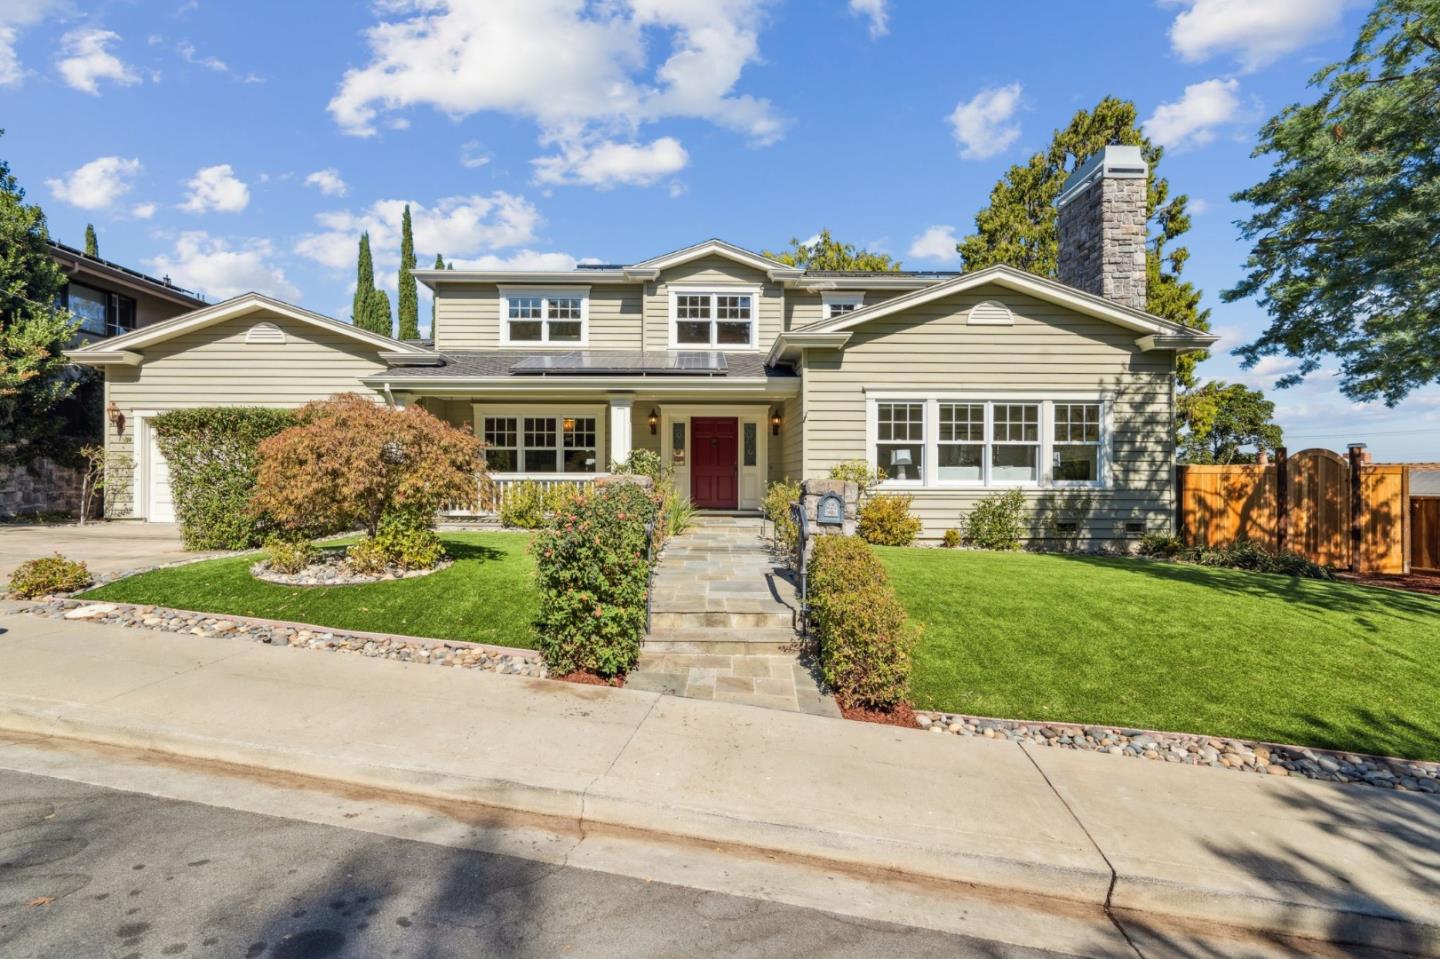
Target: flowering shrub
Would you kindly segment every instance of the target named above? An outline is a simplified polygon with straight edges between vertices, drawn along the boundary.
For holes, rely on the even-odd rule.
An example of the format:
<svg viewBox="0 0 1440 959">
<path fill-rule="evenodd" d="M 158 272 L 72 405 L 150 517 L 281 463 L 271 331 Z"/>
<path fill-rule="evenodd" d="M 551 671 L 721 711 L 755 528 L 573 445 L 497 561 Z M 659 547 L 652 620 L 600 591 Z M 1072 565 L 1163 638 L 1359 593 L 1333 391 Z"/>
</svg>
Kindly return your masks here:
<svg viewBox="0 0 1440 959">
<path fill-rule="evenodd" d="M 857 533 L 869 544 L 890 546 L 907 546 L 911 544 L 922 528 L 921 520 L 909 513 L 913 497 L 909 495 L 881 494 L 870 497 L 859 509 Z"/>
<path fill-rule="evenodd" d="M 868 544 L 855 536 L 820 536 L 815 539 L 808 568 L 808 598 L 811 624 L 818 641 L 818 656 L 822 676 L 842 706 L 890 709 L 908 700 L 912 651 L 918 628 L 907 623 L 906 615 L 888 579 L 887 572 Z"/>
<path fill-rule="evenodd" d="M 9 590 L 18 597 L 26 599 L 59 593 L 72 593 L 90 584 L 92 578 L 85 563 L 68 559 L 58 554 L 53 556 L 34 559 L 22 563 L 13 571 L 9 584 Z"/>
<path fill-rule="evenodd" d="M 647 524 L 657 518 L 657 494 L 634 483 L 613 483 L 575 497 L 538 533 L 531 547 L 536 558 L 541 607 L 535 625 L 538 636 L 537 648 L 552 673 L 563 675 L 579 671 L 610 677 L 627 672 L 635 664 L 646 628 L 646 612 L 650 565 L 647 559 Z"/>
</svg>

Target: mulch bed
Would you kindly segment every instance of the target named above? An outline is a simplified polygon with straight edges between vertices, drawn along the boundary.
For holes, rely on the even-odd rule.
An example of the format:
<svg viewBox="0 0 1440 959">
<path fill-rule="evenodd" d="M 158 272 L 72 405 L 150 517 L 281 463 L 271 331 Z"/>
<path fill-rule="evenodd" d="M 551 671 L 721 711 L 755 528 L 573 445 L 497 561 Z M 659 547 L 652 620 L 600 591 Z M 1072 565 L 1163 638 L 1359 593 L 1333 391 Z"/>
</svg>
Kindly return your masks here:
<svg viewBox="0 0 1440 959">
<path fill-rule="evenodd" d="M 841 707 L 841 712 L 844 718 L 850 720 L 897 726 L 908 728 L 919 728 L 914 709 L 909 703 L 897 705 L 892 710 L 884 710 L 861 707 Z"/>
<path fill-rule="evenodd" d="M 1336 572 L 1336 579 L 1370 586 L 1374 586 L 1434 595 L 1440 595 L 1440 574 L 1435 573 L 1413 572 L 1409 574 L 1356 574 L 1348 572 Z"/>
<path fill-rule="evenodd" d="M 624 677 L 618 676 L 608 679 L 586 671 L 577 671 L 568 674 L 549 677 L 557 680 L 586 685 L 594 685 L 616 687 L 624 687 Z"/>
</svg>

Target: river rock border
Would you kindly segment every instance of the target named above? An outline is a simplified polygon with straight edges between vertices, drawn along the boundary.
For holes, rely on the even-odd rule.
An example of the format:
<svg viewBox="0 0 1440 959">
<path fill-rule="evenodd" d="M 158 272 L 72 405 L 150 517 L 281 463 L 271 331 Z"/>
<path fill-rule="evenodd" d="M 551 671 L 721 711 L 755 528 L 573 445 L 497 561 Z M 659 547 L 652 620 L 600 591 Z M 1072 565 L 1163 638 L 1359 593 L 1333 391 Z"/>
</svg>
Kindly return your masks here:
<svg viewBox="0 0 1440 959">
<path fill-rule="evenodd" d="M 1028 742 L 1053 748 L 1066 748 L 1155 761 L 1204 766 L 1271 776 L 1297 776 L 1324 781 L 1362 784 L 1393 790 L 1440 794 L 1440 764 L 1231 738 L 1107 726 L 1017 721 L 939 712 L 916 712 L 917 725 L 934 733 Z"/>
<path fill-rule="evenodd" d="M 76 620 L 180 634 L 219 637 L 272 645 L 324 650 L 408 662 L 431 664 L 546 679 L 549 671 L 534 651 L 482 644 L 359 631 L 348 631 L 297 623 L 130 604 L 86 601 L 54 597 L 42 599 L 18 611 L 43 618 Z"/>
<path fill-rule="evenodd" d="M 310 564 L 297 573 L 291 574 L 271 571 L 268 560 L 262 559 L 250 566 L 250 574 L 256 579 L 278 585 L 305 587 L 326 587 L 369 584 L 404 579 L 412 579 L 427 576 L 447 569 L 455 563 L 448 555 L 435 566 L 427 569 L 405 570 L 393 567 L 380 574 L 364 574 L 351 572 L 345 564 L 345 553 L 341 551 L 325 551 L 317 561 Z"/>
</svg>

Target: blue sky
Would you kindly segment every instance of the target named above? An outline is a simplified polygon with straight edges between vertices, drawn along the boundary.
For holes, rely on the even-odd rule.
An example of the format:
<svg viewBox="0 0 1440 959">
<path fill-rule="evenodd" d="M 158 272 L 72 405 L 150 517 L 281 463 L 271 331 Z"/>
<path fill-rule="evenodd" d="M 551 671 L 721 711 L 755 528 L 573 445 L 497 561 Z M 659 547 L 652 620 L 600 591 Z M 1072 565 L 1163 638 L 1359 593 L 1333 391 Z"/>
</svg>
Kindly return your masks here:
<svg viewBox="0 0 1440 959">
<path fill-rule="evenodd" d="M 0 149 L 62 240 L 79 245 L 86 222 L 95 223 L 105 257 L 171 277 L 216 299 L 254 287 L 340 318 L 348 314 L 357 234 L 368 227 L 392 291 L 401 205 L 412 203 L 422 266 L 439 252 L 465 266 L 565 267 L 580 259 L 629 262 L 715 235 L 758 250 L 828 228 L 839 238 L 893 254 L 911 268 L 957 268 L 951 238 L 965 235 L 997 176 L 1047 143 L 1052 130 L 1106 94 L 1134 99 L 1152 137 L 1168 147 L 1160 172 L 1193 200 L 1188 277 L 1201 287 L 1227 349 L 1264 328 L 1265 316 L 1253 303 L 1221 304 L 1217 293 L 1240 278 L 1246 251 L 1232 222 L 1245 213 L 1227 197 L 1265 176 L 1266 162 L 1249 158 L 1257 125 L 1287 103 L 1305 97 L 1308 76 L 1347 51 L 1367 6 L 1344 0 L 1116 0 L 1097 7 L 1016 0 L 1003 4 L 941 0 L 510 0 L 383 0 L 372 4 L 198 0 L 4 0 L 0 15 Z M 1379 459 L 1440 459 L 1440 388 L 1421 390 L 1394 411 L 1345 401 L 1328 370 L 1274 396 L 1291 449 L 1366 440 Z M 1247 372 L 1221 351 L 1201 373 L 1268 387 L 1294 363 L 1274 358 Z"/>
</svg>

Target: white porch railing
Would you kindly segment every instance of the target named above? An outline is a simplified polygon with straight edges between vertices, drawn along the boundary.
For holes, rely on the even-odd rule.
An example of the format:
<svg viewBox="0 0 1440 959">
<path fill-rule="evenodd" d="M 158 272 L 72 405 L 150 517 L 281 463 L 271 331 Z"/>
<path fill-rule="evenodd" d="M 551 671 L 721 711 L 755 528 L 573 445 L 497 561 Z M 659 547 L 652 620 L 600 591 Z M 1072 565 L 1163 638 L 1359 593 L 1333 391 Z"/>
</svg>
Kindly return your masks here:
<svg viewBox="0 0 1440 959">
<path fill-rule="evenodd" d="M 609 474 L 580 473 L 544 473 L 527 475 L 521 474 L 491 475 L 488 487 L 473 502 L 452 504 L 441 511 L 442 516 L 455 518 L 499 515 L 508 491 L 525 482 L 535 483 L 546 490 L 556 487 L 567 487 L 577 489 L 588 489 L 598 477 Z"/>
</svg>

